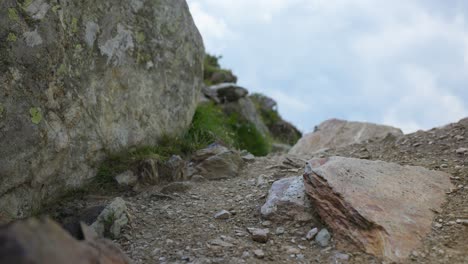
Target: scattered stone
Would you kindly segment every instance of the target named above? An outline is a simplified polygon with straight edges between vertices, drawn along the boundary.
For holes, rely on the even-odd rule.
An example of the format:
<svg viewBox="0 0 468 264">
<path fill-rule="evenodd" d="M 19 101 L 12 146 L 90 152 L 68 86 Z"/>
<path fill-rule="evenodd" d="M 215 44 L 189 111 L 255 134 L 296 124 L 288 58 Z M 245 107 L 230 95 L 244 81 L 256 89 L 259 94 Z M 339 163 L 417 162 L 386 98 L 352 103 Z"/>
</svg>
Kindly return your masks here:
<svg viewBox="0 0 468 264">
<path fill-rule="evenodd" d="M 216 214 L 215 214 L 214 218 L 217 219 L 224 219 L 222 220 L 229 219 L 231 217 L 231 213 L 229 211 L 223 210 L 221 211 Z"/>
<path fill-rule="evenodd" d="M 272 222 L 270 221 L 263 221 L 261 224 L 263 225 L 261 226 L 268 227 L 272 225 Z"/>
<path fill-rule="evenodd" d="M 439 223 L 435 223 L 437 224 L 434 224 L 434 227 L 438 228 L 442 228 L 443 226 L 443 225 Z"/>
<path fill-rule="evenodd" d="M 456 153 L 462 155 L 468 153 L 468 148 L 460 148 L 456 150 Z"/>
<path fill-rule="evenodd" d="M 460 135 L 456 135 L 455 138 L 457 141 L 460 141 L 465 139 L 465 137 Z"/>
<path fill-rule="evenodd" d="M 368 253 L 394 261 L 400 261 L 406 258 L 414 248 L 421 244 L 420 238 L 424 237 L 430 232 L 434 211 L 439 211 L 445 200 L 445 192 L 452 187 L 449 174 L 438 171 L 432 171 L 421 167 L 405 166 L 379 161 L 371 161 L 340 157 L 333 157 L 321 159 L 315 159 L 308 162 L 304 176 L 305 187 L 323 221 L 334 231 L 336 235 L 354 241 L 356 245 Z"/>
<path fill-rule="evenodd" d="M 216 95 L 219 100 L 223 103 L 229 102 L 233 102 L 237 101 L 241 98 L 246 97 L 248 94 L 248 90 L 235 84 L 236 83 L 220 83 L 222 84 L 214 85 L 209 87 L 210 90 L 216 92 Z"/>
<path fill-rule="evenodd" d="M 249 153 L 250 154 L 243 155 L 242 158 L 245 162 L 253 162 L 255 161 L 255 157 L 254 155 Z"/>
<path fill-rule="evenodd" d="M 120 186 L 133 186 L 137 183 L 138 179 L 134 173 L 130 170 L 128 170 L 116 176 L 115 179 Z"/>
<path fill-rule="evenodd" d="M 216 71 L 210 76 L 208 76 L 209 79 L 212 84 L 227 83 L 236 83 L 237 81 L 237 76 L 236 76 L 230 71 Z"/>
<path fill-rule="evenodd" d="M 125 201 L 121 198 L 117 197 L 107 206 L 104 209 L 99 215 L 96 220 L 91 226 L 98 235 L 108 237 L 112 239 L 116 239 L 120 237 L 120 233 L 122 228 L 127 225 L 128 221 L 127 213 L 127 209 Z"/>
<path fill-rule="evenodd" d="M 448 165 L 446 164 L 442 164 L 441 163 L 440 168 L 448 168 Z"/>
<path fill-rule="evenodd" d="M 277 221 L 292 220 L 303 222 L 311 221 L 314 220 L 312 206 L 308 197 L 305 192 L 303 180 L 301 176 L 292 177 L 283 179 L 274 182 L 268 194 L 268 197 L 265 204 L 261 208 L 261 213 L 264 218 Z"/>
<path fill-rule="evenodd" d="M 266 243 L 268 241 L 269 235 L 269 229 L 250 228 L 246 229 L 248 230 L 252 237 L 252 240 L 256 242 L 262 243 Z"/>
<path fill-rule="evenodd" d="M 162 182 L 159 172 L 160 163 L 159 159 L 147 158 L 148 159 L 141 160 L 138 164 L 136 168 L 136 172 L 138 180 L 136 184 L 135 189 L 139 189 L 144 185 L 155 185 L 161 182 Z"/>
<path fill-rule="evenodd" d="M 172 155 L 167 161 L 162 164 L 164 165 L 160 167 L 160 174 L 168 181 L 179 181 L 179 182 L 188 180 L 189 174 L 188 168 L 189 166 L 188 162 L 181 158 L 180 156 L 176 155 Z"/>
<path fill-rule="evenodd" d="M 94 205 L 96 206 L 91 206 L 84 209 L 79 212 L 78 215 L 68 217 L 63 220 L 63 225 L 64 229 L 68 231 L 73 237 L 79 239 L 82 235 L 82 229 L 81 222 L 89 226 L 96 221 L 99 216 L 106 206 L 104 205 Z"/>
<path fill-rule="evenodd" d="M 282 248 L 285 252 L 286 251 L 287 254 L 292 254 L 297 255 L 295 254 L 300 254 L 300 250 L 298 248 L 291 246 L 286 246 Z"/>
<path fill-rule="evenodd" d="M 340 263 L 349 261 L 350 257 L 348 254 L 340 253 L 338 252 L 333 255 L 333 263 Z"/>
<path fill-rule="evenodd" d="M 256 186 L 261 187 L 266 187 L 269 181 L 270 177 L 267 176 L 267 175 L 261 174 L 263 175 L 258 176 L 256 183 Z"/>
<path fill-rule="evenodd" d="M 316 228 L 311 229 L 307 234 L 306 237 L 307 240 L 311 240 L 317 235 L 318 231 L 318 229 Z"/>
<path fill-rule="evenodd" d="M 320 230 L 317 235 L 316 234 L 315 241 L 322 247 L 327 247 L 331 238 L 331 236 L 328 230 L 324 228 L 325 229 Z"/>
<path fill-rule="evenodd" d="M 208 147 L 204 149 L 198 151 L 194 154 L 193 159 L 197 164 L 195 168 L 197 174 L 201 175 L 209 180 L 214 180 L 237 177 L 241 168 L 244 163 L 238 152 L 230 150 L 225 147 L 218 144 L 213 144 Z"/>
<path fill-rule="evenodd" d="M 194 175 L 193 177 L 192 175 L 191 181 L 200 183 L 202 182 L 206 182 L 207 180 L 206 178 L 200 175 Z"/>
<path fill-rule="evenodd" d="M 260 249 L 257 249 L 253 251 L 255 257 L 259 259 L 263 259 L 265 256 L 265 255 L 264 251 Z"/>
<path fill-rule="evenodd" d="M 174 182 L 165 186 L 161 189 L 161 193 L 165 194 L 178 193 L 182 193 L 186 192 L 192 188 L 194 186 L 188 182 Z"/>
<path fill-rule="evenodd" d="M 276 235 L 283 235 L 285 232 L 285 228 L 283 227 L 278 227 L 275 232 Z"/>
<path fill-rule="evenodd" d="M 210 243 L 210 244 L 215 246 L 228 247 L 234 247 L 234 244 L 224 241 L 221 239 L 215 239 L 208 242 Z"/>
<path fill-rule="evenodd" d="M 458 224 L 462 224 L 468 226 L 468 219 L 457 219 L 456 222 Z"/>
</svg>

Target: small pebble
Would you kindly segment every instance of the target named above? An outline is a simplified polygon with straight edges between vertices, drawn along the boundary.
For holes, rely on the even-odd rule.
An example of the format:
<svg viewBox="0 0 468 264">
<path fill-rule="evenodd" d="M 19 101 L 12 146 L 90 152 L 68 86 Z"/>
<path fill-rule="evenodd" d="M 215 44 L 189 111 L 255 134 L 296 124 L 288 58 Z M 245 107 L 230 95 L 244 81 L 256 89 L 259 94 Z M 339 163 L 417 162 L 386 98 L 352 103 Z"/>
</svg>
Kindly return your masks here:
<svg viewBox="0 0 468 264">
<path fill-rule="evenodd" d="M 275 233 L 277 234 L 275 235 L 281 235 L 285 233 L 285 228 L 283 227 L 279 227 L 277 228 Z"/>
<path fill-rule="evenodd" d="M 229 219 L 231 215 L 231 213 L 230 212 L 226 210 L 223 210 L 221 211 L 216 214 L 215 214 L 214 218 L 217 219 L 223 219 L 221 220 Z"/>
<path fill-rule="evenodd" d="M 268 241 L 269 235 L 269 229 L 252 228 L 248 228 L 249 233 L 252 235 L 252 240 L 256 242 L 262 243 L 266 243 Z"/>
<path fill-rule="evenodd" d="M 328 230 L 327 229 L 323 229 L 316 235 L 315 240 L 321 247 L 327 247 L 331 238 L 331 236 Z"/>
<path fill-rule="evenodd" d="M 256 258 L 261 259 L 263 259 L 265 256 L 265 254 L 263 250 L 259 249 L 255 250 L 253 252 Z"/>
<path fill-rule="evenodd" d="M 317 235 L 318 231 L 318 229 L 316 228 L 311 229 L 307 234 L 306 237 L 307 240 L 311 240 Z"/>
</svg>

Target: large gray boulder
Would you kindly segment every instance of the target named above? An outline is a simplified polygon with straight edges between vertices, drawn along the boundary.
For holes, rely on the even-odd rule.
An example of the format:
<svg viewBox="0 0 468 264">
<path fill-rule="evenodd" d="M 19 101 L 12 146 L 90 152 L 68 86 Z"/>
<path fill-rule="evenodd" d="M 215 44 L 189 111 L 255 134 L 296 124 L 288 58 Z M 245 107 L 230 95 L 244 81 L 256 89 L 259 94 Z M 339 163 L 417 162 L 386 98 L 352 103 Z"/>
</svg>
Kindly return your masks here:
<svg viewBox="0 0 468 264">
<path fill-rule="evenodd" d="M 194 23 L 184 0 L 164 0 L 54 1 L 37 0 L 27 1 L 4 0 L 0 4 L 0 219 L 7 220 L 24 216 L 40 206 L 41 202 L 56 197 L 68 189 L 78 187 L 95 175 L 96 168 L 107 152 L 115 152 L 128 147 L 155 143 L 161 134 L 178 134 L 188 127 L 194 112 L 203 80 L 202 68 L 204 53 L 202 39 Z"/>
<path fill-rule="evenodd" d="M 446 192 L 453 188 L 448 174 L 419 167 L 411 166 L 401 166 L 397 164 L 380 161 L 373 161 L 340 157 L 332 157 L 324 159 L 314 159 L 308 162 L 304 176 L 305 189 L 322 220 L 334 231 L 335 236 L 341 239 L 346 239 L 362 250 L 391 262 L 401 262 L 415 249 L 421 245 L 423 239 L 431 230 L 432 221 L 436 212 L 440 211 L 446 197 Z"/>
<path fill-rule="evenodd" d="M 404 135 L 400 129 L 388 126 L 369 123 L 357 122 L 353 122 L 335 119 L 330 119 L 320 124 L 313 133 L 305 134 L 288 153 L 301 156 L 307 156 L 312 154 L 321 150 L 346 146 L 352 144 L 364 142 L 364 141 L 377 138 L 383 138 L 389 134 L 397 136 Z"/>
</svg>

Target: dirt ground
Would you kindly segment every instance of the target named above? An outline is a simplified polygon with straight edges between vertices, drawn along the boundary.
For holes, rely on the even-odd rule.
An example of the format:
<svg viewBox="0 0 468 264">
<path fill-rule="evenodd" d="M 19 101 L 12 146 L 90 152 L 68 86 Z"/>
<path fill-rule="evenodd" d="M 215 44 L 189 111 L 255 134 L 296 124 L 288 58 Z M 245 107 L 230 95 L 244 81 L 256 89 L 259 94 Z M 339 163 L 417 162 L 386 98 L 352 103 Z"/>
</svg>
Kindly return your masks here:
<svg viewBox="0 0 468 264">
<path fill-rule="evenodd" d="M 192 188 L 185 192 L 162 195 L 158 186 L 137 194 L 131 193 L 119 194 L 126 200 L 131 221 L 117 242 L 135 263 L 386 263 L 373 257 L 355 250 L 338 250 L 332 233 L 331 244 L 325 248 L 305 238 L 308 231 L 315 227 L 323 227 L 320 223 L 270 222 L 260 218 L 260 208 L 264 203 L 271 184 L 279 178 L 302 175 L 305 159 L 284 155 L 272 155 L 262 158 L 256 158 L 254 162 L 246 165 L 238 177 L 226 180 L 192 183 Z M 457 219 L 468 219 L 468 153 L 460 154 L 456 151 L 463 147 L 468 148 L 468 119 L 461 122 L 425 132 L 420 131 L 400 138 L 389 137 L 379 141 L 373 141 L 318 153 L 314 157 L 342 156 L 394 162 L 404 165 L 414 165 L 447 172 L 452 175 L 451 180 L 455 187 L 447 196 L 447 202 L 442 212 L 436 212 L 431 233 L 424 239 L 422 247 L 415 249 L 405 263 L 468 263 L 468 226 L 457 223 Z M 264 244 L 253 241 L 246 229 L 251 227 L 270 229 L 270 236 L 268 242 Z M 83 200 L 74 202 L 75 210 L 113 198 L 90 196 Z M 214 215 L 222 210 L 229 210 L 233 215 L 228 219 L 215 219 Z M 263 256 L 257 251 L 262 250 Z"/>
</svg>

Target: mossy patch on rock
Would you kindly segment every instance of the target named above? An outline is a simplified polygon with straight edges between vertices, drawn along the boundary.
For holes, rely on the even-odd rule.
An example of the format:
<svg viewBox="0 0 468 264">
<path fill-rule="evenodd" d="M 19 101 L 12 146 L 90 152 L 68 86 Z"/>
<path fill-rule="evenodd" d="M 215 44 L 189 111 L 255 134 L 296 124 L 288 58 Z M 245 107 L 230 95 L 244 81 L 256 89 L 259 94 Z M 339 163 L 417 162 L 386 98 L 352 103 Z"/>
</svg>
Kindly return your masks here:
<svg viewBox="0 0 468 264">
<path fill-rule="evenodd" d="M 138 43 L 140 44 L 144 42 L 146 38 L 145 34 L 142 32 L 138 32 L 135 34 L 135 38 L 137 42 Z"/>
<path fill-rule="evenodd" d="M 17 10 L 14 8 L 10 8 L 8 9 L 8 13 L 9 19 L 11 19 L 13 21 L 19 21 L 19 16 Z"/>
<path fill-rule="evenodd" d="M 75 18 L 72 18 L 71 22 L 70 29 L 72 33 L 77 33 L 78 31 L 78 19 L 74 17 Z"/>
<path fill-rule="evenodd" d="M 41 122 L 43 117 L 41 112 L 39 108 L 35 107 L 31 108 L 30 108 L 29 112 L 31 117 L 31 122 L 37 125 L 38 124 Z"/>
<path fill-rule="evenodd" d="M 25 0 L 21 6 L 24 10 L 26 9 L 32 4 L 33 0 Z"/>
<path fill-rule="evenodd" d="M 207 54 L 206 53 L 204 61 L 204 80 L 206 85 L 211 85 L 228 82 L 229 83 L 237 83 L 237 77 L 233 74 L 231 70 L 224 69 L 220 66 L 219 61 L 223 56 L 218 56 Z"/>
<path fill-rule="evenodd" d="M 9 33 L 7 37 L 7 41 L 12 42 L 16 42 L 17 40 L 17 36 L 13 33 Z"/>
</svg>

